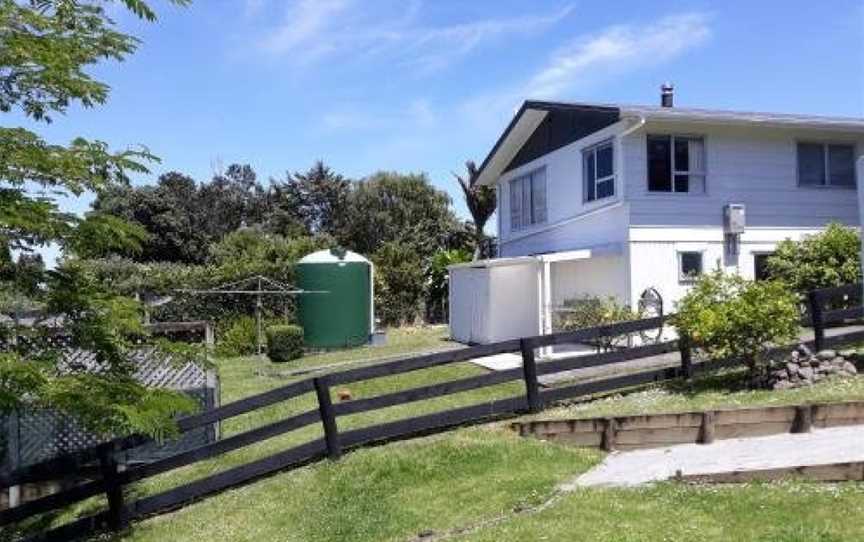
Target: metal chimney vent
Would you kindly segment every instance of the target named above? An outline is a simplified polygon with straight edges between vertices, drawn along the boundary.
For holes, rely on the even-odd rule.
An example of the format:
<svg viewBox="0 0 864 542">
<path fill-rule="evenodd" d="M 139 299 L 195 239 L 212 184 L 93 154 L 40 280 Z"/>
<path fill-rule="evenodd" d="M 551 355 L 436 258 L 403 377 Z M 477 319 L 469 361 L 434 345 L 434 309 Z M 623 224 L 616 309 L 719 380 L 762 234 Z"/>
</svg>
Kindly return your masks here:
<svg viewBox="0 0 864 542">
<path fill-rule="evenodd" d="M 672 84 L 667 82 L 661 86 L 661 107 L 673 107 L 674 87 Z"/>
</svg>

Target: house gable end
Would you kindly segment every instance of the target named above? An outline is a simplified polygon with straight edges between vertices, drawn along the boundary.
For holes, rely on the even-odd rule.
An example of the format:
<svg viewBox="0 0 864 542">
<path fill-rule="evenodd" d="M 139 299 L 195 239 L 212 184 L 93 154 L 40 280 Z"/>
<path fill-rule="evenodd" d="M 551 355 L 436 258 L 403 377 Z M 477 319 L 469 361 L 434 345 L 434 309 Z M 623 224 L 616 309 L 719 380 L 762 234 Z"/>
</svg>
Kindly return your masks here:
<svg viewBox="0 0 864 542">
<path fill-rule="evenodd" d="M 619 110 L 615 108 L 564 106 L 552 106 L 547 109 L 548 113 L 513 158 L 504 171 L 510 171 L 542 156 L 567 145 L 617 122 L 620 118 Z"/>
</svg>

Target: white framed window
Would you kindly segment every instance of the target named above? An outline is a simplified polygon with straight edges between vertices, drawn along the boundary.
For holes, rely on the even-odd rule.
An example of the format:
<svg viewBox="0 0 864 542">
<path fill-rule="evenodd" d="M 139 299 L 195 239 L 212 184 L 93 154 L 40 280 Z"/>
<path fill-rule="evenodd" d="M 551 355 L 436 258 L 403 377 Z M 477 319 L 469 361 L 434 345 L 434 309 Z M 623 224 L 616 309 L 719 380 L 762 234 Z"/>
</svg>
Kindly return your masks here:
<svg viewBox="0 0 864 542">
<path fill-rule="evenodd" d="M 612 141 L 607 141 L 583 150 L 584 201 L 586 202 L 598 200 L 614 196 L 615 190 L 614 157 L 614 149 Z"/>
<path fill-rule="evenodd" d="M 850 188 L 856 187 L 854 156 L 855 158 L 855 147 L 851 144 L 823 143 L 813 142 L 797 142 L 798 186 L 812 187 L 827 186 Z"/>
<path fill-rule="evenodd" d="M 705 149 L 704 138 L 700 136 L 678 135 L 666 135 L 648 134 L 647 139 L 647 168 L 648 192 L 705 193 L 706 187 Z"/>
<path fill-rule="evenodd" d="M 511 231 L 517 231 L 536 224 L 545 223 L 547 218 L 546 185 L 546 169 L 543 167 L 510 181 L 510 209 Z"/>
<path fill-rule="evenodd" d="M 680 251 L 678 254 L 678 261 L 679 281 L 685 283 L 694 282 L 698 276 L 702 275 L 704 271 L 703 258 L 703 253 L 700 251 Z"/>
</svg>

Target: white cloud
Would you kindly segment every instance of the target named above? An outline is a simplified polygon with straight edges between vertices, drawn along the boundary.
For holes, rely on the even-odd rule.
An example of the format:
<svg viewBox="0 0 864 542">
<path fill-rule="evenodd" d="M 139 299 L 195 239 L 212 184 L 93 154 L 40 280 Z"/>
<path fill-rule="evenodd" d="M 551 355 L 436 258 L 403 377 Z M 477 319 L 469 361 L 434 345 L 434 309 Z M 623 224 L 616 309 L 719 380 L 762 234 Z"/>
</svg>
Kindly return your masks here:
<svg viewBox="0 0 864 542">
<path fill-rule="evenodd" d="M 278 54 L 289 53 L 301 50 L 306 55 L 316 56 L 326 53 L 334 47 L 336 40 L 331 40 L 329 24 L 332 19 L 348 8 L 350 4 L 350 0 L 299 0 L 287 8 L 283 22 L 260 43 L 265 50 Z"/>
<path fill-rule="evenodd" d="M 633 71 L 663 64 L 704 43 L 711 37 L 710 16 L 704 13 L 685 13 L 666 17 L 644 24 L 633 23 L 613 26 L 594 34 L 579 37 L 554 52 L 538 70 L 523 80 L 493 91 L 469 97 L 459 106 L 459 113 L 474 130 L 497 132 L 525 99 L 570 99 L 586 94 L 589 89 Z"/>
<path fill-rule="evenodd" d="M 422 9 L 422 2 L 417 0 L 407 3 L 403 9 L 388 17 L 369 12 L 368 4 L 356 4 L 350 0 L 297 0 L 287 7 L 281 24 L 264 32 L 265 37 L 256 43 L 262 50 L 298 63 L 307 63 L 330 55 L 345 54 L 356 60 L 373 56 L 385 56 L 402 65 L 418 68 L 422 72 L 434 71 L 446 67 L 455 60 L 473 51 L 482 45 L 507 36 L 531 35 L 562 20 L 572 11 L 572 7 L 566 7 L 554 13 L 487 19 L 455 24 L 428 27 L 418 24 L 418 15 Z M 264 0 L 246 0 L 246 8 L 259 12 Z"/>
<path fill-rule="evenodd" d="M 544 68 L 534 75 L 524 89 L 524 96 L 538 98 L 557 98 L 582 86 L 630 68 L 654 65 L 669 61 L 687 50 L 700 45 L 710 37 L 709 16 L 700 12 L 667 17 L 646 26 L 629 24 L 611 27 L 603 32 L 585 39 L 580 39 L 559 50 Z"/>
<path fill-rule="evenodd" d="M 419 98 L 410 102 L 406 105 L 388 109 L 384 111 L 373 112 L 356 107 L 344 107 L 335 109 L 322 114 L 322 126 L 325 131 L 365 131 L 377 129 L 391 128 L 395 126 L 406 127 L 411 130 L 431 128 L 438 124 L 439 118 L 431 103 L 427 99 Z"/>
</svg>

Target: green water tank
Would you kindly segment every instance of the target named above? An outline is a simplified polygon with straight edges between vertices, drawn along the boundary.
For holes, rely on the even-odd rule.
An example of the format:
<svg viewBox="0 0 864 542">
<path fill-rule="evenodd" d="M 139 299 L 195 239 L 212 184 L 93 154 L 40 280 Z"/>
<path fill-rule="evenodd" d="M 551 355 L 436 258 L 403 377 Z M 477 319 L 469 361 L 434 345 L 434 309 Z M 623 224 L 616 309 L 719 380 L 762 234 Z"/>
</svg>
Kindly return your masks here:
<svg viewBox="0 0 864 542">
<path fill-rule="evenodd" d="M 297 286 L 307 292 L 299 296 L 299 323 L 303 328 L 306 347 L 327 349 L 362 345 L 368 342 L 373 330 L 373 271 L 371 262 L 358 254 L 337 249 L 332 249 L 312 253 L 301 259 L 296 266 Z"/>
</svg>

